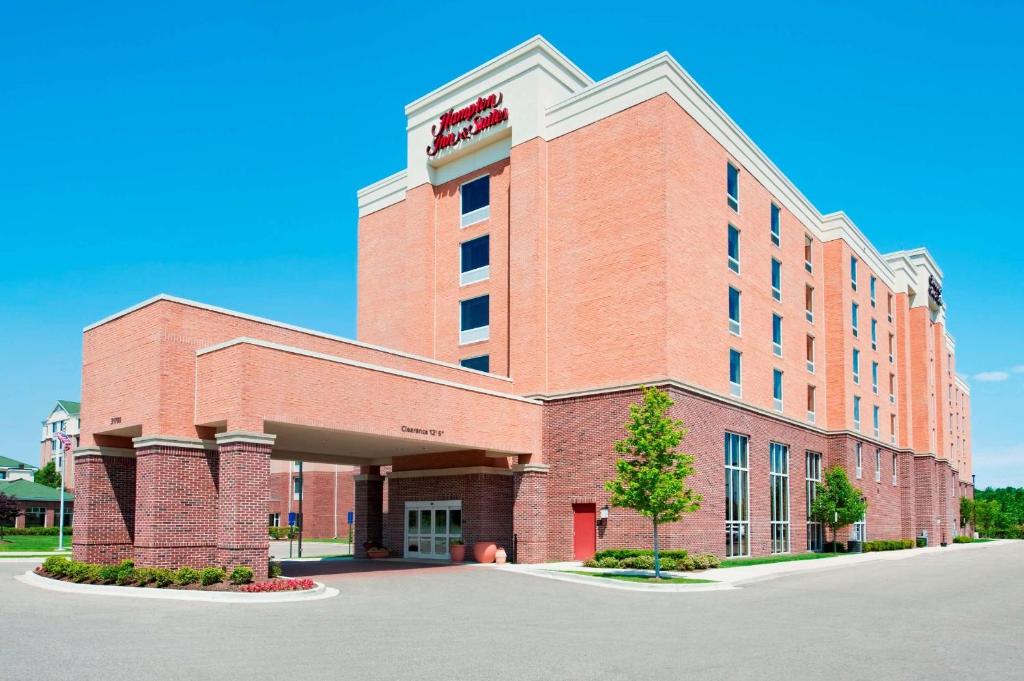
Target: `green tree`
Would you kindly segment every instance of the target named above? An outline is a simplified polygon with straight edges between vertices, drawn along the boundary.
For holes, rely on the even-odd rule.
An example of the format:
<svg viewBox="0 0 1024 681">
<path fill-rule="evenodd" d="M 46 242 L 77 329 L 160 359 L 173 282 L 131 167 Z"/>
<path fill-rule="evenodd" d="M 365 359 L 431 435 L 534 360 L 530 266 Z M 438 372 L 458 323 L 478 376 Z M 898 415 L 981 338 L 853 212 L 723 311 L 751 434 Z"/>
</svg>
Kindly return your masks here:
<svg viewBox="0 0 1024 681">
<path fill-rule="evenodd" d="M 962 530 L 969 525 L 974 528 L 975 524 L 975 501 L 969 497 L 960 497 L 960 526 Z"/>
<path fill-rule="evenodd" d="M 0 491 L 0 541 L 3 541 L 3 528 L 13 526 L 19 513 L 19 508 L 16 500 L 8 496 Z"/>
<path fill-rule="evenodd" d="M 61 475 L 57 470 L 54 461 L 52 460 L 34 473 L 34 482 L 54 488 L 60 488 L 61 482 Z"/>
<path fill-rule="evenodd" d="M 672 418 L 668 413 L 674 403 L 666 391 L 653 387 L 644 387 L 642 403 L 631 405 L 629 418 L 625 426 L 627 437 L 615 443 L 614 451 L 620 455 L 616 462 L 616 477 L 605 483 L 605 489 L 611 493 L 610 503 L 615 506 L 632 509 L 651 520 L 653 527 L 653 546 L 655 577 L 660 579 L 659 525 L 678 521 L 682 515 L 699 509 L 702 496 L 686 486 L 685 481 L 693 472 L 693 457 L 675 450 L 689 432 L 680 420 Z"/>
<path fill-rule="evenodd" d="M 981 499 L 975 501 L 975 516 L 978 532 L 983 536 L 990 536 L 995 530 L 1000 522 L 1002 513 L 999 502 L 995 499 Z"/>
<path fill-rule="evenodd" d="M 833 535 L 833 550 L 836 551 L 837 530 L 860 521 L 865 515 L 868 506 L 860 491 L 851 484 L 845 470 L 838 465 L 826 470 L 823 483 L 817 483 L 817 492 L 811 510 L 811 515 L 814 520 L 831 528 Z"/>
</svg>

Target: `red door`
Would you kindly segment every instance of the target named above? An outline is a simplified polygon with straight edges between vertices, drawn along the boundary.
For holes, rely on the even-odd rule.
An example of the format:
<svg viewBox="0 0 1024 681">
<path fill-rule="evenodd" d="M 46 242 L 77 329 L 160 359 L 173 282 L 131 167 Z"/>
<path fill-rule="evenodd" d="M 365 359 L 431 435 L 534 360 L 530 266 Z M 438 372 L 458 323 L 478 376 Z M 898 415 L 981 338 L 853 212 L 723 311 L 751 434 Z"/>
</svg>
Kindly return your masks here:
<svg viewBox="0 0 1024 681">
<path fill-rule="evenodd" d="M 586 560 L 592 558 L 596 551 L 596 504 L 573 504 L 573 555 L 575 560 Z"/>
</svg>

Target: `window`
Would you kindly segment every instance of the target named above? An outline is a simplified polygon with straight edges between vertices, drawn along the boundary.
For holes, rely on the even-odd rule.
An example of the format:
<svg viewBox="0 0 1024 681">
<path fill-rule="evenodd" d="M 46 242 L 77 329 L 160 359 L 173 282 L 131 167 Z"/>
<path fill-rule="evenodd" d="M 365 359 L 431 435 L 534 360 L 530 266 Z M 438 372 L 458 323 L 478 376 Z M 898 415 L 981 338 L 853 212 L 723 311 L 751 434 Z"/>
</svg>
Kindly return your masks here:
<svg viewBox="0 0 1024 681">
<path fill-rule="evenodd" d="M 881 477 L 881 450 L 876 448 L 875 457 L 875 481 L 880 483 Z"/>
<path fill-rule="evenodd" d="M 738 182 L 739 170 L 730 163 L 727 166 L 727 202 L 730 208 L 738 212 L 739 191 Z"/>
<path fill-rule="evenodd" d="M 485 280 L 489 278 L 489 234 L 461 243 L 460 248 L 460 285 L 463 286 Z"/>
<path fill-rule="evenodd" d="M 860 353 L 859 349 L 855 348 L 852 351 L 852 366 L 853 380 L 855 384 L 859 384 L 860 376 Z"/>
<path fill-rule="evenodd" d="M 872 390 L 874 394 L 878 394 L 879 390 L 878 385 L 878 368 L 879 366 L 877 361 L 872 361 L 871 371 L 872 373 Z"/>
<path fill-rule="evenodd" d="M 853 523 L 852 529 L 851 540 L 861 542 L 866 541 L 866 522 L 863 516 L 860 521 Z"/>
<path fill-rule="evenodd" d="M 858 480 L 862 478 L 862 445 L 859 441 L 855 445 L 855 476 Z"/>
<path fill-rule="evenodd" d="M 725 487 L 726 509 L 726 551 L 727 557 L 745 556 L 750 554 L 749 531 L 749 478 L 748 455 L 748 437 L 726 432 L 725 437 Z"/>
<path fill-rule="evenodd" d="M 466 227 L 489 218 L 489 176 L 484 176 L 463 184 L 460 188 L 461 202 L 461 227 Z"/>
<path fill-rule="evenodd" d="M 25 522 L 23 527 L 41 527 L 45 526 L 45 518 L 46 512 L 44 507 L 27 507 L 24 514 Z"/>
<path fill-rule="evenodd" d="M 879 408 L 876 404 L 873 408 L 873 429 L 874 437 L 878 439 L 880 430 L 879 424 L 879 420 L 880 412 Z"/>
<path fill-rule="evenodd" d="M 733 396 L 740 397 L 742 393 L 742 374 L 741 353 L 734 349 L 730 349 L 730 365 L 729 369 L 730 391 Z"/>
<path fill-rule="evenodd" d="M 772 261 L 772 268 L 771 281 L 773 298 L 779 302 L 781 299 L 781 262 L 773 258 Z"/>
<path fill-rule="evenodd" d="M 889 399 L 890 403 L 895 403 L 896 400 L 895 395 L 895 381 L 896 379 L 895 374 L 891 373 L 889 375 Z"/>
<path fill-rule="evenodd" d="M 460 302 L 460 344 L 466 344 L 489 339 L 489 296 L 485 295 Z"/>
<path fill-rule="evenodd" d="M 854 396 L 853 401 L 853 407 L 854 429 L 860 432 L 861 426 L 861 398 L 858 396 Z"/>
<path fill-rule="evenodd" d="M 809 372 L 814 373 L 815 369 L 815 338 L 811 335 L 807 335 L 806 340 L 806 365 Z"/>
<path fill-rule="evenodd" d="M 771 205 L 770 231 L 771 235 L 771 240 L 774 245 L 779 246 L 781 241 L 780 222 L 780 216 L 781 212 L 779 207 L 773 203 Z"/>
<path fill-rule="evenodd" d="M 859 334 L 859 307 L 858 303 L 854 302 L 851 305 L 851 324 L 853 336 L 858 338 Z"/>
<path fill-rule="evenodd" d="M 772 318 L 772 325 L 773 351 L 776 356 L 782 356 L 782 317 L 773 313 Z"/>
<path fill-rule="evenodd" d="M 893 334 L 889 334 L 889 360 L 892 365 L 894 362 L 895 338 Z"/>
<path fill-rule="evenodd" d="M 871 350 L 877 350 L 877 320 L 872 317 L 870 326 L 871 342 Z"/>
<path fill-rule="evenodd" d="M 770 475 L 772 554 L 787 553 L 790 549 L 789 500 L 789 479 L 788 446 L 776 443 L 770 443 Z"/>
<path fill-rule="evenodd" d="M 816 416 L 815 401 L 815 386 L 811 385 L 807 385 L 807 421 L 814 424 Z"/>
<path fill-rule="evenodd" d="M 489 355 L 482 355 L 474 357 L 465 358 L 460 361 L 460 365 L 465 368 L 473 369 L 482 372 L 489 373 Z"/>
<path fill-rule="evenodd" d="M 736 273 L 740 273 L 740 233 L 737 228 L 730 224 L 728 227 L 728 264 L 730 269 Z"/>
<path fill-rule="evenodd" d="M 887 295 L 887 300 L 888 322 L 891 324 L 893 321 L 893 296 L 891 293 Z"/>
<path fill-rule="evenodd" d="M 889 441 L 896 445 L 896 414 L 889 414 Z"/>
<path fill-rule="evenodd" d="M 773 388 L 774 406 L 775 410 L 780 412 L 783 411 L 783 372 L 777 369 L 773 369 Z"/>
<path fill-rule="evenodd" d="M 824 529 L 821 523 L 813 521 L 811 515 L 812 506 L 817 494 L 817 487 L 821 480 L 821 466 L 822 454 L 814 452 L 807 452 L 805 460 L 806 488 L 807 547 L 807 551 L 819 551 L 823 550 Z"/>
<path fill-rule="evenodd" d="M 898 454 L 892 454 L 892 472 L 891 481 L 893 486 L 896 486 L 898 483 L 898 476 L 897 472 L 898 468 Z"/>
<path fill-rule="evenodd" d="M 876 297 L 877 281 L 876 277 L 872 275 L 869 280 L 869 286 L 870 304 L 872 308 L 876 308 Z"/>
<path fill-rule="evenodd" d="M 741 292 L 731 287 L 729 289 L 729 328 L 730 332 L 736 335 L 740 335 L 741 331 Z"/>
<path fill-rule="evenodd" d="M 851 256 L 850 263 L 851 277 L 851 281 L 852 289 L 856 291 L 857 289 L 857 283 L 858 261 L 856 257 Z"/>
<path fill-rule="evenodd" d="M 280 513 L 269 513 L 268 516 L 268 527 L 280 527 Z"/>
<path fill-rule="evenodd" d="M 807 272 L 813 272 L 813 241 L 812 237 L 805 235 L 805 244 L 804 248 L 805 264 L 805 268 Z"/>
<path fill-rule="evenodd" d="M 303 478 L 298 476 L 293 477 L 293 499 L 298 500 L 302 493 L 302 486 Z"/>
<path fill-rule="evenodd" d="M 808 284 L 805 289 L 805 308 L 807 321 L 813 323 L 814 321 L 814 288 Z"/>
</svg>

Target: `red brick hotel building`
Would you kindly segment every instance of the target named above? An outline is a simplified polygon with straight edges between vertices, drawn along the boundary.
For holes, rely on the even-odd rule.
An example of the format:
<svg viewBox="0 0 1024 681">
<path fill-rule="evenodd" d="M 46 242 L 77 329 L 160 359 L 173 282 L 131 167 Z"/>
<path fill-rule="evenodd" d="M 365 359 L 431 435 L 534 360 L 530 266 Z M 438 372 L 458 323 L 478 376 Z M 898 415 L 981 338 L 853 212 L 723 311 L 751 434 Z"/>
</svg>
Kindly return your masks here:
<svg viewBox="0 0 1024 681">
<path fill-rule="evenodd" d="M 821 529 L 806 521 L 808 493 L 825 468 L 841 464 L 871 503 L 864 523 L 853 530 L 872 539 L 911 537 L 951 538 L 958 530 L 958 496 L 972 494 L 968 387 L 955 373 L 955 344 L 946 327 L 941 270 L 925 248 L 881 254 L 845 213 L 821 214 L 670 55 L 664 53 L 597 82 L 538 36 L 407 105 L 408 167 L 359 191 L 358 341 L 161 295 L 84 329 L 82 444 L 76 451 L 75 555 L 93 561 L 127 558 L 154 565 L 249 563 L 265 570 L 269 460 L 358 465 L 355 486 L 356 541 L 377 540 L 407 558 L 446 558 L 451 539 L 497 541 L 525 562 L 585 557 L 597 547 L 647 545 L 650 527 L 633 513 L 615 508 L 601 518 L 614 459 L 612 446 L 642 385 L 664 385 L 691 431 L 683 447 L 697 459 L 692 485 L 705 497 L 699 512 L 664 531 L 664 545 L 731 556 L 803 551 L 821 547 Z"/>
</svg>

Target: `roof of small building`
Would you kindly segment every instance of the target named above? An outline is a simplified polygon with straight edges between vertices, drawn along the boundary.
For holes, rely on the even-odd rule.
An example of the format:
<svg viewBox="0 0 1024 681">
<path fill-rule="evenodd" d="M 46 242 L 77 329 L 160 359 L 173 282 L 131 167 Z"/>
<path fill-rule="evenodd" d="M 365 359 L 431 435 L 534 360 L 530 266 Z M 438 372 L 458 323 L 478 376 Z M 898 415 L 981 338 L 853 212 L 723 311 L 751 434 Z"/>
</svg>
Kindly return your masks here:
<svg viewBox="0 0 1024 681">
<path fill-rule="evenodd" d="M 14 480 L 12 481 L 0 481 L 0 493 L 16 499 L 27 501 L 60 501 L 60 488 L 54 488 L 43 485 L 30 480 Z M 73 493 L 66 491 L 64 497 L 65 501 L 73 501 L 74 497 Z"/>
<path fill-rule="evenodd" d="M 38 467 L 4 456 L 0 456 L 0 469 L 15 469 L 38 470 Z"/>
<path fill-rule="evenodd" d="M 80 413 L 80 402 L 65 400 L 58 400 L 57 405 L 66 411 L 71 416 L 78 416 Z"/>
</svg>

